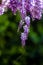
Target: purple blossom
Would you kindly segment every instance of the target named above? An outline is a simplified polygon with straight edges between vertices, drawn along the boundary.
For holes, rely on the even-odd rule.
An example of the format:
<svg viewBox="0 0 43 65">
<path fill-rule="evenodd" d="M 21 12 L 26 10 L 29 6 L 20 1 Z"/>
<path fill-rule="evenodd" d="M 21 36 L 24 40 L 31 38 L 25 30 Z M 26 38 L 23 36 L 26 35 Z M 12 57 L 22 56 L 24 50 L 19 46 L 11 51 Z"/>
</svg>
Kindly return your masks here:
<svg viewBox="0 0 43 65">
<path fill-rule="evenodd" d="M 28 34 L 29 30 L 28 26 L 27 25 L 23 26 L 24 32 L 25 34 L 26 32 L 26 36 Z"/>
<path fill-rule="evenodd" d="M 27 26 L 30 26 L 30 17 L 28 16 L 25 17 L 25 22 Z"/>
<path fill-rule="evenodd" d="M 5 10 L 9 4 L 10 0 L 2 0 L 1 4 L 0 5 L 0 15 L 1 15 L 7 10 Z"/>
<path fill-rule="evenodd" d="M 13 13 L 16 13 L 18 4 L 18 0 L 10 0 L 9 8 L 11 9 Z"/>
<path fill-rule="evenodd" d="M 25 42 L 27 38 L 27 35 L 25 33 L 21 33 L 21 40 L 22 46 L 25 46 Z"/>
<path fill-rule="evenodd" d="M 18 31 L 22 28 L 22 27 L 24 23 L 22 20 L 21 20 L 19 24 L 17 32 Z"/>
<path fill-rule="evenodd" d="M 30 8 L 31 17 L 34 19 L 37 18 L 35 19 L 40 19 L 42 15 L 42 10 L 41 6 L 43 6 L 41 3 L 41 0 L 33 0 L 31 3 L 32 6 Z M 33 3 L 34 3 L 34 4 L 33 5 Z"/>
<path fill-rule="evenodd" d="M 1 6 L 0 7 L 5 8 L 7 5 L 13 12 L 14 13 L 16 13 L 17 10 L 19 10 L 21 14 L 21 18 L 24 19 L 27 14 L 27 12 L 30 12 L 32 19 L 36 19 L 34 18 L 39 19 L 40 19 L 42 15 L 43 4 L 43 0 L 2 0 Z M 0 8 L 0 11 L 4 9 L 2 9 Z M 9 5 L 10 6 L 8 6 L 8 5 Z M 2 12 L 0 12 L 0 13 L 1 13 Z"/>
<path fill-rule="evenodd" d="M 21 34 L 21 41 L 23 47 L 25 45 L 25 41 L 26 41 L 28 36 L 30 25 L 30 18 L 31 17 L 27 16 L 25 18 L 25 25 L 23 27 L 24 32 L 22 33 Z"/>
<path fill-rule="evenodd" d="M 26 8 L 26 4 L 25 0 L 19 0 L 18 6 L 20 6 L 16 8 L 20 11 L 21 17 L 23 19 L 24 19 L 26 15 L 26 10 L 25 6 Z"/>
<path fill-rule="evenodd" d="M 4 12 L 4 8 L 0 7 L 0 14 L 1 16 Z"/>
<path fill-rule="evenodd" d="M 21 40 L 26 40 L 27 38 L 26 34 L 25 33 L 21 33 Z"/>
</svg>

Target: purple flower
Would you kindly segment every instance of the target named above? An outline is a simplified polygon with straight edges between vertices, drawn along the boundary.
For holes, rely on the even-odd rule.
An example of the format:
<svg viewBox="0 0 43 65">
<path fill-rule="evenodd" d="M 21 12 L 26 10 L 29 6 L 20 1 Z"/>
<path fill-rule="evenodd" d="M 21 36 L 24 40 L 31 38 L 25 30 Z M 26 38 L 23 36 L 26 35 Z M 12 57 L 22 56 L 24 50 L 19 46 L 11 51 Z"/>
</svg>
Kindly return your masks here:
<svg viewBox="0 0 43 65">
<path fill-rule="evenodd" d="M 9 8 L 11 9 L 13 13 L 16 13 L 18 4 L 18 0 L 10 0 Z"/>
<path fill-rule="evenodd" d="M 25 34 L 26 32 L 26 36 L 28 34 L 29 30 L 28 26 L 27 25 L 23 26 L 24 32 Z"/>
<path fill-rule="evenodd" d="M 24 23 L 21 19 L 19 26 L 21 29 Z"/>
<path fill-rule="evenodd" d="M 34 19 L 37 18 L 35 19 L 40 19 L 42 15 L 42 10 L 41 5 L 42 7 L 41 3 L 41 0 L 34 0 L 31 2 L 32 6 L 30 8 L 31 17 Z M 33 5 L 33 3 L 34 3 L 34 4 Z"/>
<path fill-rule="evenodd" d="M 23 19 L 24 19 L 26 15 L 26 10 L 25 6 L 26 8 L 26 4 L 25 0 L 19 0 L 18 6 L 20 6 L 16 8 L 20 11 L 21 17 Z"/>
<path fill-rule="evenodd" d="M 25 46 L 25 42 L 27 39 L 27 35 L 25 33 L 21 33 L 21 40 L 22 46 Z"/>
<path fill-rule="evenodd" d="M 18 31 L 22 28 L 22 27 L 24 23 L 22 20 L 21 20 L 19 24 L 17 32 Z"/>
<path fill-rule="evenodd" d="M 26 17 L 27 13 L 27 12 L 31 14 L 32 19 L 36 19 L 34 18 L 39 19 L 40 19 L 42 15 L 43 2 L 43 0 L 10 0 L 9 8 L 14 12 L 12 13 L 16 13 L 17 10 L 19 10 L 21 15 L 21 18 L 24 19 Z"/>
<path fill-rule="evenodd" d="M 25 20 L 25 25 L 23 27 L 24 32 L 22 33 L 21 34 L 21 41 L 23 47 L 25 45 L 25 41 L 26 41 L 28 36 L 29 30 L 30 26 L 29 28 L 30 24 L 30 17 L 28 16 L 26 16 L 24 22 Z"/>
<path fill-rule="evenodd" d="M 36 19 L 34 18 L 39 19 L 40 19 L 42 15 L 43 4 L 43 0 L 2 0 L 2 2 L 0 6 L 1 7 L 5 9 L 6 5 L 7 6 L 14 12 L 12 13 L 16 13 L 17 10 L 19 10 L 21 14 L 21 18 L 24 19 L 26 16 L 28 11 L 28 14 L 30 12 L 32 19 Z M 0 12 L 1 14 L 1 10 L 4 10 L 0 8 Z"/>
<path fill-rule="evenodd" d="M 0 5 L 0 15 L 1 15 L 7 10 L 5 10 L 9 4 L 10 0 L 2 0 L 1 4 Z"/>
<path fill-rule="evenodd" d="M 4 12 L 4 8 L 0 7 L 0 14 L 1 16 Z"/>
<path fill-rule="evenodd" d="M 21 33 L 21 40 L 26 40 L 27 38 L 26 34 L 25 33 Z"/>
<path fill-rule="evenodd" d="M 30 26 L 30 17 L 28 16 L 25 17 L 25 22 L 27 26 Z"/>
</svg>

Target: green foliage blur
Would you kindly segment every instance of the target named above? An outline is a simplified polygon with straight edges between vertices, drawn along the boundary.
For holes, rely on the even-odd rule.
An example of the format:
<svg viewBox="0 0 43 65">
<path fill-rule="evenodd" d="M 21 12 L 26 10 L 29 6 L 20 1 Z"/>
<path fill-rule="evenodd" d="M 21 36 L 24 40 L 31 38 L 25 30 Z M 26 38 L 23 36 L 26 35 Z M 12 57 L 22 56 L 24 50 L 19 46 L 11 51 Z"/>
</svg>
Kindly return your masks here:
<svg viewBox="0 0 43 65">
<path fill-rule="evenodd" d="M 41 19 L 42 20 L 38 20 L 32 21 L 30 23 L 30 31 L 28 35 L 28 41 L 27 39 L 25 47 L 22 47 L 21 40 L 20 39 L 20 35 L 21 31 L 17 32 L 18 26 L 21 18 L 19 12 L 17 12 L 14 16 L 13 14 L 9 9 L 8 12 L 0 16 L 0 65 L 43 65 L 43 15 Z"/>
</svg>

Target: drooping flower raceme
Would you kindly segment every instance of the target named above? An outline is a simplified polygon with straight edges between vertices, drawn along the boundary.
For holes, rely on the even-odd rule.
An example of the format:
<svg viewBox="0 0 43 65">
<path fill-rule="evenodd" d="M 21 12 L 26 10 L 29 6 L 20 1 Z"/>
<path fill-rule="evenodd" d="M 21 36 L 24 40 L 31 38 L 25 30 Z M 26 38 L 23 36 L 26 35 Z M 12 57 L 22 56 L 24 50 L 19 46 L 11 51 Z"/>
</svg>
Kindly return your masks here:
<svg viewBox="0 0 43 65">
<path fill-rule="evenodd" d="M 10 0 L 9 8 L 11 9 L 14 14 L 16 13 L 18 4 L 18 0 Z"/>
<path fill-rule="evenodd" d="M 27 16 L 25 18 L 25 25 L 23 27 L 24 32 L 21 34 L 21 39 L 23 47 L 24 46 L 28 36 L 30 25 L 30 18 L 31 17 Z M 24 37 L 24 35 L 25 35 L 25 36 Z"/>
<path fill-rule="evenodd" d="M 9 4 L 10 0 L 2 0 L 0 4 L 0 15 L 2 15 L 5 11 L 5 7 L 6 9 Z"/>
<path fill-rule="evenodd" d="M 36 18 L 37 19 L 41 19 L 42 13 L 42 5 L 43 7 L 42 2 L 41 0 L 33 0 L 31 3 L 32 6 L 30 8 L 30 13 L 32 18 L 35 19 Z"/>
<path fill-rule="evenodd" d="M 30 13 L 32 18 L 37 18 L 37 19 L 40 19 L 42 15 L 41 13 L 42 13 L 42 9 L 43 9 L 43 0 L 2 0 L 1 4 L 0 4 L 0 13 L 6 10 L 4 10 L 5 7 L 8 6 L 13 11 L 13 13 L 16 13 L 17 10 L 19 10 L 21 12 L 21 16 L 23 16 L 24 17 L 24 15 L 26 15 L 27 12 Z M 8 5 L 9 5 L 9 6 Z M 3 8 L 3 9 L 2 9 Z"/>
<path fill-rule="evenodd" d="M 23 47 L 24 46 L 28 36 L 30 25 L 30 18 L 31 18 L 33 19 L 31 20 L 38 19 L 40 20 L 42 16 L 43 10 L 43 0 L 2 0 L 0 4 L 0 15 L 1 15 L 5 12 L 5 8 L 10 8 L 14 15 L 15 13 L 16 15 L 16 11 L 19 11 L 21 16 L 21 20 L 19 24 L 18 31 L 23 27 L 23 31 L 24 30 L 21 34 L 21 38 L 20 36 Z M 29 14 L 27 17 L 28 12 Z M 31 16 L 32 17 L 30 17 L 30 16 Z"/>
</svg>

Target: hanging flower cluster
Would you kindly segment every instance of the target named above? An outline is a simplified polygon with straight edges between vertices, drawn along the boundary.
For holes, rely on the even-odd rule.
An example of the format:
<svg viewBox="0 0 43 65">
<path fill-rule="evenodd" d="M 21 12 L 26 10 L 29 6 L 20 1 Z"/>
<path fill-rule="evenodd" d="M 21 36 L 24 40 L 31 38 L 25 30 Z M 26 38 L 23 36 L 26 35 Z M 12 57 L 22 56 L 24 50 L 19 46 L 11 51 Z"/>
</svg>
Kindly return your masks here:
<svg viewBox="0 0 43 65">
<path fill-rule="evenodd" d="M 2 15 L 5 11 L 5 10 L 9 4 L 10 0 L 0 0 L 0 15 Z"/>
<path fill-rule="evenodd" d="M 21 16 L 21 20 L 19 24 L 18 31 L 23 27 L 24 32 L 22 33 L 21 34 L 21 42 L 23 46 L 24 46 L 28 36 L 30 25 L 30 18 L 32 18 L 32 20 L 37 19 L 39 19 L 40 20 L 42 16 L 43 10 L 43 0 L 2 0 L 0 4 L 0 15 L 2 15 L 6 10 L 4 9 L 9 8 L 10 8 L 14 14 L 15 14 L 17 10 L 19 11 Z M 29 15 L 26 14 L 30 13 L 29 14 Z"/>
</svg>

